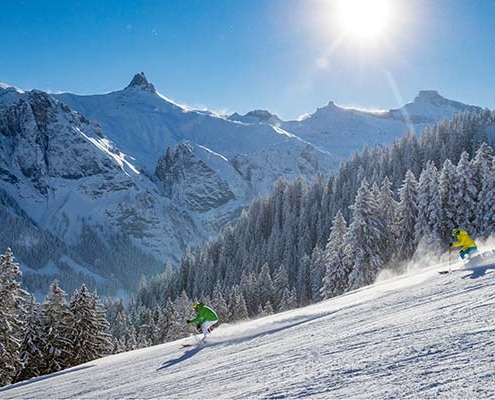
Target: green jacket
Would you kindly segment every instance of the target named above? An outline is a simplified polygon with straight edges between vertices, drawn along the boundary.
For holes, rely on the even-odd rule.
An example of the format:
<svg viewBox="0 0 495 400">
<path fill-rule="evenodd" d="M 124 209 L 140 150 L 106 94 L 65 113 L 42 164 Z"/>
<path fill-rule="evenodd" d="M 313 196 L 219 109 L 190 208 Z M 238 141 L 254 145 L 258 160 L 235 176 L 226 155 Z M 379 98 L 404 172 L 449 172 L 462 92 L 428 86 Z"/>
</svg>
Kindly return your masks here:
<svg viewBox="0 0 495 400">
<path fill-rule="evenodd" d="M 218 317 L 216 313 L 210 308 L 202 303 L 200 303 L 198 308 L 197 315 L 194 319 L 190 320 L 189 323 L 202 325 L 205 321 L 217 321 Z"/>
</svg>

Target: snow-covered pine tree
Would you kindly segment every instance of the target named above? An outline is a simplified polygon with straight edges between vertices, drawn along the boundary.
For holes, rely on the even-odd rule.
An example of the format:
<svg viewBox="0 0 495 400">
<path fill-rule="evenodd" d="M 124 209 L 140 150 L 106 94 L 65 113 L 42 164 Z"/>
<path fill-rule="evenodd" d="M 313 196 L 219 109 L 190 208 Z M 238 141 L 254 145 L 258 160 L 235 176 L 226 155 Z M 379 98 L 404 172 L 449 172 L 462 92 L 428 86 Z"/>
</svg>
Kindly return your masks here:
<svg viewBox="0 0 495 400">
<path fill-rule="evenodd" d="M 74 337 L 72 324 L 73 318 L 66 300 L 67 293 L 59 287 L 57 279 L 55 280 L 50 287 L 48 294 L 41 306 L 41 332 L 43 343 L 43 366 L 41 369 L 42 374 L 46 374 L 64 369 L 70 367 L 72 363 L 73 352 L 71 338 Z"/>
<path fill-rule="evenodd" d="M 183 337 L 187 335 L 189 331 L 189 328 L 185 321 L 187 319 L 191 319 L 193 315 L 192 302 L 185 291 L 182 291 L 181 295 L 172 303 L 170 311 L 170 325 L 168 334 L 169 340 L 175 340 Z"/>
<path fill-rule="evenodd" d="M 449 159 L 446 159 L 441 170 L 438 182 L 439 187 L 441 220 L 442 222 L 442 233 L 445 238 L 448 238 L 450 230 L 457 225 L 456 192 L 456 168 Z"/>
<path fill-rule="evenodd" d="M 257 316 L 262 317 L 272 315 L 274 312 L 273 308 L 270 301 L 269 301 L 263 306 L 260 304 L 258 309 Z"/>
<path fill-rule="evenodd" d="M 415 229 L 418 217 L 418 206 L 417 202 L 418 190 L 418 183 L 412 171 L 408 170 L 402 185 L 399 191 L 399 202 L 397 212 L 398 223 L 397 238 L 397 259 L 400 261 L 408 260 L 413 256 L 418 244 L 419 237 Z"/>
<path fill-rule="evenodd" d="M 433 254 L 440 254 L 446 249 L 446 244 L 441 231 L 442 222 L 441 219 L 441 206 L 438 182 L 438 170 L 433 162 L 428 162 L 425 170 L 421 173 L 418 186 L 418 218 L 415 227 L 415 232 L 421 240 L 422 239 L 425 246 L 425 251 L 429 251 Z"/>
<path fill-rule="evenodd" d="M 478 229 L 482 236 L 486 238 L 495 233 L 495 207 L 492 206 L 495 204 L 495 156 L 492 161 L 491 169 L 488 170 L 482 185 L 482 189 L 480 193 L 480 197 L 481 199 L 479 204 L 477 224 L 478 224 Z"/>
<path fill-rule="evenodd" d="M 383 233 L 385 229 L 378 210 L 378 204 L 372 192 L 366 179 L 363 179 L 361 186 L 358 191 L 354 205 L 352 206 L 353 212 L 353 220 L 349 227 L 346 240 L 350 247 L 346 255 L 345 262 L 352 265 L 352 270 L 349 277 L 350 288 L 358 288 L 373 283 L 376 277 L 384 265 L 384 261 L 382 257 L 380 245 L 385 240 Z"/>
<path fill-rule="evenodd" d="M 325 274 L 326 269 L 325 256 L 324 251 L 317 246 L 315 246 L 312 253 L 310 267 L 309 280 L 309 284 L 311 292 L 311 302 L 314 303 L 318 302 L 322 300 L 320 289 L 322 288 L 323 282 L 323 278 Z"/>
<path fill-rule="evenodd" d="M 40 323 L 40 306 L 36 301 L 34 295 L 31 295 L 26 307 L 26 316 L 20 349 L 20 356 L 22 364 L 22 368 L 18 372 L 14 381 L 17 382 L 41 375 L 42 374 L 43 360 L 43 353 L 42 351 L 44 344 L 40 335 L 42 331 Z"/>
<path fill-rule="evenodd" d="M 148 307 L 144 306 L 139 306 L 138 310 L 136 327 L 138 348 L 145 348 L 151 346 L 153 343 L 153 339 L 155 335 L 155 331 L 156 329 L 154 324 L 152 312 Z"/>
<path fill-rule="evenodd" d="M 480 185 L 477 181 L 477 177 L 469 158 L 469 154 L 467 152 L 463 152 L 456 169 L 457 180 L 455 184 L 456 194 L 455 199 L 455 203 L 457 214 L 457 226 L 470 232 L 474 228 L 475 216 L 475 212 L 477 207 L 478 189 Z"/>
<path fill-rule="evenodd" d="M 94 326 L 97 333 L 95 339 L 95 351 L 98 357 L 102 357 L 110 353 L 112 346 L 111 336 L 109 332 L 110 327 L 106 315 L 104 308 L 101 303 L 95 290 L 92 294 L 92 300 L 91 307 L 95 316 L 95 322 Z"/>
<path fill-rule="evenodd" d="M 21 287 L 17 279 L 22 275 L 18 264 L 14 261 L 14 257 L 10 248 L 7 248 L 5 254 L 0 256 L 0 387 L 10 383 L 21 368 L 22 364 L 20 354 L 20 349 L 22 332 L 24 328 L 22 322 L 25 311 L 24 306 L 27 294 Z"/>
<path fill-rule="evenodd" d="M 398 229 L 400 229 L 397 225 L 397 214 L 398 204 L 395 200 L 391 182 L 388 177 L 385 177 L 378 191 L 375 195 L 378 203 L 378 211 L 381 216 L 384 230 L 382 236 L 383 242 L 378 244 L 378 248 L 382 249 L 381 251 L 382 259 L 385 265 L 389 263 L 393 255 L 396 251 L 397 246 L 396 244 Z"/>
<path fill-rule="evenodd" d="M 487 237 L 495 231 L 495 209 L 492 204 L 495 204 L 495 171 L 494 167 L 495 157 L 494 158 L 495 150 L 484 142 L 477 151 L 473 161 L 473 167 L 476 178 L 476 182 L 479 184 L 478 191 L 478 199 L 476 209 L 476 216 L 475 225 L 476 231 L 472 233 L 475 236 Z"/>
<path fill-rule="evenodd" d="M 267 262 L 262 267 L 260 272 L 257 277 L 256 281 L 256 285 L 257 303 L 263 307 L 266 303 L 274 304 L 274 298 L 275 290 L 271 276 L 270 269 Z"/>
<path fill-rule="evenodd" d="M 230 320 L 232 321 L 248 319 L 248 311 L 246 305 L 246 303 L 238 285 L 235 285 L 232 289 L 229 298 L 229 308 Z"/>
<path fill-rule="evenodd" d="M 281 312 L 297 308 L 298 306 L 297 295 L 296 290 L 294 287 L 291 291 L 290 289 L 286 287 L 283 291 L 282 296 L 280 300 L 277 312 Z"/>
<path fill-rule="evenodd" d="M 311 297 L 312 297 L 310 276 L 311 268 L 311 257 L 305 254 L 304 254 L 298 263 L 296 273 L 297 271 L 295 286 L 297 293 L 298 303 L 302 305 L 307 305 L 311 303 Z M 291 274 L 289 274 L 289 279 L 291 278 Z"/>
<path fill-rule="evenodd" d="M 281 302 L 283 298 L 285 290 L 289 290 L 289 281 L 286 269 L 284 265 L 282 264 L 275 270 L 273 282 L 274 286 L 275 294 L 275 302 L 276 310 L 279 311 L 281 310 Z"/>
<path fill-rule="evenodd" d="M 80 289 L 75 291 L 69 304 L 69 308 L 72 314 L 72 337 L 70 337 L 72 348 L 71 365 L 78 365 L 90 361 L 108 354 L 111 346 L 108 333 L 108 323 L 105 318 L 96 298 L 90 294 L 84 283 Z"/>
<path fill-rule="evenodd" d="M 243 272 L 239 284 L 239 289 L 244 299 L 247 309 L 249 315 L 256 315 L 257 310 L 259 305 L 257 287 L 257 278 L 255 273 L 256 272 L 252 271 L 248 273 Z M 229 320 L 232 316 L 230 314 L 230 305 L 229 308 Z M 230 301 L 230 295 L 229 297 L 228 304 Z"/>
<path fill-rule="evenodd" d="M 223 294 L 221 286 L 220 281 L 217 281 L 213 292 L 211 305 L 217 314 L 219 318 L 219 324 L 228 321 L 229 317 L 229 313 L 228 306 Z"/>
<path fill-rule="evenodd" d="M 321 293 L 324 299 L 343 294 L 348 287 L 348 278 L 350 271 L 349 265 L 344 264 L 344 257 L 345 241 L 347 230 L 347 223 L 339 209 L 333 220 L 333 223 L 324 253 L 324 262 L 326 266 L 325 274 L 323 278 L 323 284 L 321 289 Z"/>
</svg>

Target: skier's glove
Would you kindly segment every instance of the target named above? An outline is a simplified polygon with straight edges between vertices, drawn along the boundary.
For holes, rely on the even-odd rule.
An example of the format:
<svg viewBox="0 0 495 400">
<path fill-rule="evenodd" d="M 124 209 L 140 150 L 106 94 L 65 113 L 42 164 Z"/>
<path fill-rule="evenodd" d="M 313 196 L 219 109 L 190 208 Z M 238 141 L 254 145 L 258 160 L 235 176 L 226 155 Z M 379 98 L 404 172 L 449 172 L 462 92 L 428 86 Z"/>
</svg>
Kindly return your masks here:
<svg viewBox="0 0 495 400">
<path fill-rule="evenodd" d="M 187 321 L 186 319 L 186 323 L 188 323 L 189 325 L 190 321 L 189 318 Z"/>
<path fill-rule="evenodd" d="M 452 241 L 450 244 L 449 242 L 449 247 L 452 247 L 453 245 Z"/>
</svg>

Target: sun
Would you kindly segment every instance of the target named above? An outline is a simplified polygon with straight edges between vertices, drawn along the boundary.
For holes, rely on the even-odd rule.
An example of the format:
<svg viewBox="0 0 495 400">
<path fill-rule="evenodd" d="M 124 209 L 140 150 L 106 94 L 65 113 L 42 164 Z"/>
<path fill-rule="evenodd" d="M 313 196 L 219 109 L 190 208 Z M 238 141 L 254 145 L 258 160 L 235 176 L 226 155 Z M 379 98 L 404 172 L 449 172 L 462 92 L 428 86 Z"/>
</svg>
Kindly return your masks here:
<svg viewBox="0 0 495 400">
<path fill-rule="evenodd" d="M 391 7 L 390 1 L 384 0 L 336 0 L 336 12 L 337 22 L 343 34 L 362 40 L 371 41 L 375 40 L 384 35 L 390 27 L 392 22 Z"/>
</svg>

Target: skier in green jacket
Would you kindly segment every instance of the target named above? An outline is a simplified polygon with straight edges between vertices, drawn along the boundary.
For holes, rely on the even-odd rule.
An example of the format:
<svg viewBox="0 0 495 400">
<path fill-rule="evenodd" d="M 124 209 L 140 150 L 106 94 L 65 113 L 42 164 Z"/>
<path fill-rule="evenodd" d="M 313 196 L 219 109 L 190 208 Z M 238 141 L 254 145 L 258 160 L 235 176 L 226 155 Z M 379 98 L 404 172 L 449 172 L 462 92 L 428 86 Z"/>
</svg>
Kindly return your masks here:
<svg viewBox="0 0 495 400">
<path fill-rule="evenodd" d="M 197 314 L 195 318 L 185 321 L 189 324 L 196 324 L 201 327 L 202 332 L 204 336 L 202 340 L 204 342 L 210 333 L 210 328 L 218 322 L 218 317 L 216 313 L 209 307 L 204 304 L 199 302 L 195 302 L 192 307 Z"/>
</svg>

